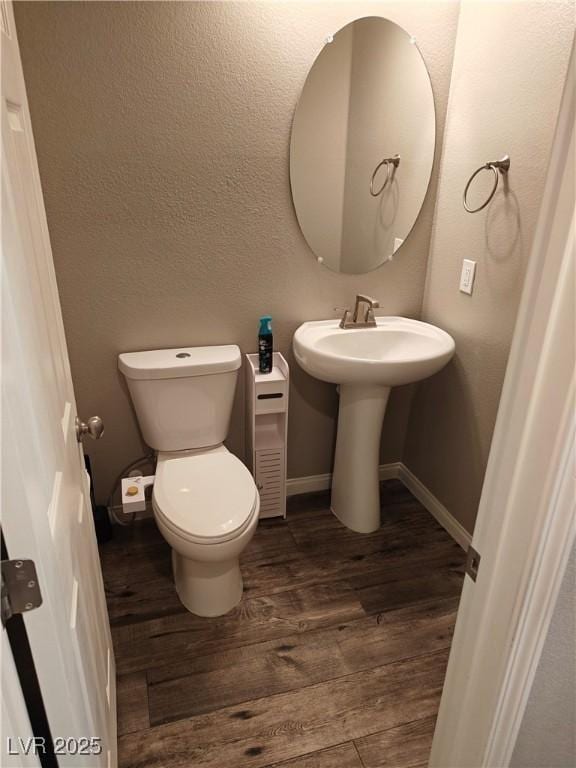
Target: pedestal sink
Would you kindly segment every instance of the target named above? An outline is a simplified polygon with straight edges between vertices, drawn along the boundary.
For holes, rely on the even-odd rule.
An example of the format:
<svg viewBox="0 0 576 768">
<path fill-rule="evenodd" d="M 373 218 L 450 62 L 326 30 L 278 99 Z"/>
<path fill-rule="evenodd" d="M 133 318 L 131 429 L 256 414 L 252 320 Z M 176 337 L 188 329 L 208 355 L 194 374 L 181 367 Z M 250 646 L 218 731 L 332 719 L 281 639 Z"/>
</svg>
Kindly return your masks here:
<svg viewBox="0 0 576 768">
<path fill-rule="evenodd" d="M 455 345 L 451 336 L 433 325 L 400 317 L 377 317 L 375 327 L 345 329 L 339 328 L 339 319 L 307 322 L 299 327 L 293 337 L 293 349 L 297 362 L 310 375 L 324 381 L 340 385 L 340 400 L 336 449 L 332 483 L 331 510 L 344 525 L 357 532 L 368 533 L 378 529 L 380 525 L 379 468 L 379 450 L 383 420 L 391 387 L 411 383 L 429 377 L 443 368 L 454 354 Z"/>
</svg>

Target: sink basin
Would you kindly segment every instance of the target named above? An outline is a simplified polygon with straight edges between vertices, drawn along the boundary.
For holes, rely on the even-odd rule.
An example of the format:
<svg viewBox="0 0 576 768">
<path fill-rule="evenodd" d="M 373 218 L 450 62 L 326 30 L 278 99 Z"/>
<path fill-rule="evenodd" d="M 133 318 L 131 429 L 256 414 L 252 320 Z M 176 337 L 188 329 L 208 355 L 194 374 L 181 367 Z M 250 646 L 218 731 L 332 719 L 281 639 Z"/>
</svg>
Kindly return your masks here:
<svg viewBox="0 0 576 768">
<path fill-rule="evenodd" d="M 427 323 L 400 317 L 378 317 L 376 328 L 339 329 L 339 320 L 328 320 L 305 323 L 298 328 L 293 339 L 294 354 L 300 366 L 311 375 L 323 381 L 340 384 L 376 384 L 388 387 L 411 383 L 430 376 L 440 370 L 451 358 L 455 349 L 454 341 L 449 334 Z"/>
<path fill-rule="evenodd" d="M 382 425 L 391 387 L 411 383 L 429 377 L 443 368 L 454 355 L 455 345 L 451 335 L 430 324 L 400 317 L 378 317 L 376 327 L 368 328 L 340 329 L 337 319 L 307 322 L 299 327 L 293 337 L 293 350 L 298 364 L 313 377 L 339 385 L 340 400 L 335 458 L 332 479 L 331 509 L 344 525 L 357 532 L 368 533 L 378 529 L 380 525 L 379 456 Z"/>
</svg>

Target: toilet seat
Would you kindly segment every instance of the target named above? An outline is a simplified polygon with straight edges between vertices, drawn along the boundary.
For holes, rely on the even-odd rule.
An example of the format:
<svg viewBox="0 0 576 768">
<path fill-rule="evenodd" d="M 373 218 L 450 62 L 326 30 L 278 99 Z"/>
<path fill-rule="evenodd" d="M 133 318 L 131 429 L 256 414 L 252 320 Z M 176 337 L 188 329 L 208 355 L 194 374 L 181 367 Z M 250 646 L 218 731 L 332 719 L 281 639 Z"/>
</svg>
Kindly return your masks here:
<svg viewBox="0 0 576 768">
<path fill-rule="evenodd" d="M 194 542 L 206 544 L 214 544 L 236 538 L 248 527 L 258 507 L 258 495 L 253 476 L 239 459 L 224 449 L 219 451 L 197 452 L 181 455 L 159 457 L 154 485 L 153 498 L 154 511 L 175 534 Z"/>
</svg>

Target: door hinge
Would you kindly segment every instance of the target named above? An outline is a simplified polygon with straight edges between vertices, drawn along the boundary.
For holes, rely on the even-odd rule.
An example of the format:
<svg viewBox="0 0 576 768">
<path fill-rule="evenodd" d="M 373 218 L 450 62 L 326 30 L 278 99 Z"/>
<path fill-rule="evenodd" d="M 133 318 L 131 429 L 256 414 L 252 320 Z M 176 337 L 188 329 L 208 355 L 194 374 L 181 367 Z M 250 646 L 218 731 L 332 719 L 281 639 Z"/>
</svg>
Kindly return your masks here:
<svg viewBox="0 0 576 768">
<path fill-rule="evenodd" d="M 22 614 L 40 606 L 43 603 L 34 562 L 30 560 L 16 559 L 15 560 L 1 560 L 1 619 L 3 627 L 9 619 L 16 614 Z"/>
<path fill-rule="evenodd" d="M 469 546 L 467 552 L 467 557 L 466 561 L 465 570 L 466 574 L 475 582 L 477 578 L 481 557 L 479 553 L 471 546 Z"/>
</svg>

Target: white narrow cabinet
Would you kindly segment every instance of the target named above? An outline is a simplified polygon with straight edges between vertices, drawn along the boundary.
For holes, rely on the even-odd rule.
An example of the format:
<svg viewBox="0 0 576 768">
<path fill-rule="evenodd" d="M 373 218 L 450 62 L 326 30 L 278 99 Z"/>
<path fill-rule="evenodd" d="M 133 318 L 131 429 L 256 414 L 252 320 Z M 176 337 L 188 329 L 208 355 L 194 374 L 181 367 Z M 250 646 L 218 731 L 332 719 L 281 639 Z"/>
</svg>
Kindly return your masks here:
<svg viewBox="0 0 576 768">
<path fill-rule="evenodd" d="M 258 354 L 246 354 L 247 389 L 247 436 L 250 467 L 260 493 L 260 518 L 286 517 L 287 424 L 288 420 L 289 370 L 287 362 L 279 352 L 273 352 L 273 367 L 271 373 L 263 374 L 259 372 Z"/>
</svg>

